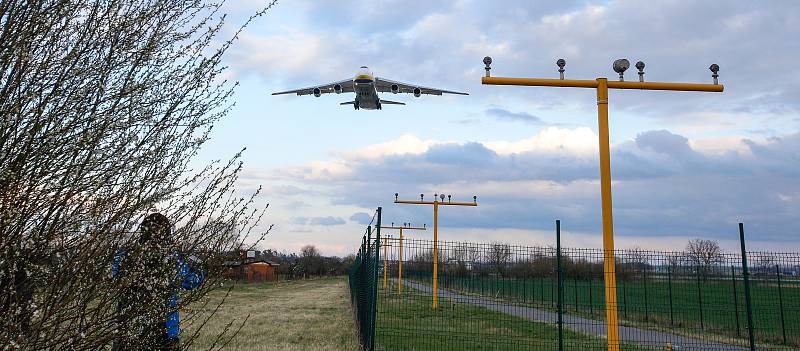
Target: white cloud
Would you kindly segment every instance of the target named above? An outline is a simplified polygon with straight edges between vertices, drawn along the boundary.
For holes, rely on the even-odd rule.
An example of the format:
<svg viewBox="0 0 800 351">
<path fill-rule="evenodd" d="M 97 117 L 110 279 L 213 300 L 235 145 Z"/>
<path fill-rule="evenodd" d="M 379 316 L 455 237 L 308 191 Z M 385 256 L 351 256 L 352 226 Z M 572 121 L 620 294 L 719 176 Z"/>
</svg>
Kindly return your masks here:
<svg viewBox="0 0 800 351">
<path fill-rule="evenodd" d="M 579 155 L 592 156 L 597 154 L 598 144 L 597 134 L 587 127 L 579 127 L 574 129 L 555 127 L 546 127 L 532 137 L 514 141 L 487 141 L 481 142 L 485 147 L 501 155 L 507 155 L 519 153 L 532 152 L 559 154 L 565 153 Z M 407 134 L 386 142 L 366 146 L 357 150 L 333 153 L 347 160 L 366 159 L 377 159 L 395 155 L 419 155 L 428 152 L 432 146 L 452 144 L 464 145 L 455 141 L 423 140 L 413 135 Z M 346 167 L 345 164 L 337 164 L 341 167 Z M 319 168 L 318 164 L 313 168 Z"/>
<path fill-rule="evenodd" d="M 554 127 L 548 127 L 543 129 L 537 134 L 529 138 L 512 142 L 506 141 L 490 141 L 484 143 L 488 148 L 502 155 L 506 155 L 518 153 L 531 152 L 553 153 L 557 154 L 566 153 L 580 155 L 596 155 L 598 147 L 598 136 L 589 127 L 581 127 L 573 129 Z"/>
<path fill-rule="evenodd" d="M 401 136 L 396 139 L 381 143 L 369 145 L 357 150 L 341 153 L 340 155 L 349 159 L 375 159 L 393 155 L 416 154 L 421 154 L 427 152 L 432 145 L 442 144 L 446 142 L 431 140 L 422 140 L 413 135 L 407 134 Z"/>
<path fill-rule="evenodd" d="M 278 174 L 291 178 L 297 178 L 303 180 L 316 180 L 331 179 L 346 176 L 352 173 L 352 170 L 344 160 L 324 160 L 322 161 L 313 161 L 309 162 L 305 165 L 296 167 L 291 167 L 281 170 L 277 170 Z"/>
<path fill-rule="evenodd" d="M 723 136 L 719 137 L 710 137 L 699 139 L 694 139 L 689 141 L 691 147 L 705 153 L 722 154 L 730 152 L 736 152 L 741 154 L 750 155 L 750 149 L 744 141 L 745 140 L 755 138 L 745 138 L 741 136 Z M 762 144 L 766 143 L 766 140 L 762 138 L 757 138 L 758 142 Z"/>
</svg>

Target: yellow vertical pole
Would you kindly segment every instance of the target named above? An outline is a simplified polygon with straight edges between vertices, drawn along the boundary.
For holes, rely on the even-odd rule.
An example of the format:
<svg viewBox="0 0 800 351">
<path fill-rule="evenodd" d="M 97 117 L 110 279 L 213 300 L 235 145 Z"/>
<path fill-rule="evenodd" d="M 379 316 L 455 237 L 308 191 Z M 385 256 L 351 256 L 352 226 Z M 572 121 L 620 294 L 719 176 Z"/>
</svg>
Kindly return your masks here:
<svg viewBox="0 0 800 351">
<path fill-rule="evenodd" d="M 433 296 L 432 309 L 436 309 L 438 306 L 438 292 L 437 288 L 438 268 L 438 202 L 435 198 L 433 203 L 434 213 L 434 233 L 433 238 L 434 242 L 433 253 L 433 269 L 432 294 Z"/>
<path fill-rule="evenodd" d="M 383 289 L 385 290 L 387 286 L 387 257 L 388 245 L 389 241 L 387 235 L 386 244 L 384 244 L 384 255 L 383 276 Z"/>
<path fill-rule="evenodd" d="M 403 251 L 403 228 L 401 227 L 400 229 L 399 248 L 398 274 L 398 294 L 402 294 L 402 273 Z"/>
<path fill-rule="evenodd" d="M 597 78 L 597 93 L 599 140 L 600 167 L 602 214 L 604 261 L 604 270 L 608 348 L 609 351 L 619 351 L 619 341 L 617 307 L 616 285 L 614 251 L 612 205 L 610 162 L 610 148 L 608 116 L 608 83 L 607 78 Z"/>
</svg>

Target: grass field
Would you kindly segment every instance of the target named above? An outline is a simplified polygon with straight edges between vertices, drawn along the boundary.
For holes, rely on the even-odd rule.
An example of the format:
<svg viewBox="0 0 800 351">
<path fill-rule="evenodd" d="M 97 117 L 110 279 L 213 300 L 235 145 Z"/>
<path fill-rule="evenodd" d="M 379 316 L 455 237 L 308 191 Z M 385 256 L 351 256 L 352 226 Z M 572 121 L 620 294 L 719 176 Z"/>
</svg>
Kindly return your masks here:
<svg viewBox="0 0 800 351">
<path fill-rule="evenodd" d="M 699 331 L 728 338 L 747 338 L 747 325 L 743 282 L 738 280 L 735 295 L 732 281 L 716 280 L 701 281 L 686 279 L 675 279 L 670 283 L 666 278 L 618 282 L 619 315 L 623 324 L 641 326 L 652 326 L 662 329 Z M 800 285 L 795 281 L 787 281 L 782 287 L 780 294 L 775 284 L 763 282 L 752 282 L 752 294 L 754 327 L 758 341 L 774 345 L 800 346 Z M 470 293 L 524 303 L 530 303 L 537 307 L 555 310 L 557 297 L 557 280 L 548 278 L 510 279 L 474 276 L 467 277 L 439 276 L 440 287 Z M 568 313 L 604 320 L 604 294 L 602 281 L 564 279 L 564 310 Z M 783 331 L 786 331 L 787 344 L 783 344 Z M 783 315 L 781 318 L 780 300 L 783 300 Z"/>
<path fill-rule="evenodd" d="M 230 322 L 234 321 L 231 328 L 236 329 L 248 314 L 250 315 L 245 325 L 224 349 L 234 350 L 359 350 L 357 334 L 349 301 L 349 292 L 346 278 L 339 277 L 272 283 L 263 283 L 237 284 L 228 297 L 226 302 L 202 330 L 190 349 L 204 350 L 209 348 L 217 337 Z M 201 313 L 207 313 L 220 302 L 226 291 L 220 289 L 211 294 L 211 301 Z M 196 325 L 185 325 L 187 335 L 191 335 Z"/>
<path fill-rule="evenodd" d="M 379 292 L 376 328 L 376 350 L 544 350 L 558 350 L 558 330 L 556 325 L 532 321 L 468 304 L 459 304 L 454 308 L 450 299 L 442 298 L 439 301 L 441 308 L 433 311 L 430 307 L 431 295 L 417 291 L 399 295 L 392 290 Z M 564 329 L 565 347 L 569 349 L 596 350 L 607 350 L 605 339 L 577 333 Z M 636 346 L 623 345 L 622 350 L 650 350 Z"/>
</svg>

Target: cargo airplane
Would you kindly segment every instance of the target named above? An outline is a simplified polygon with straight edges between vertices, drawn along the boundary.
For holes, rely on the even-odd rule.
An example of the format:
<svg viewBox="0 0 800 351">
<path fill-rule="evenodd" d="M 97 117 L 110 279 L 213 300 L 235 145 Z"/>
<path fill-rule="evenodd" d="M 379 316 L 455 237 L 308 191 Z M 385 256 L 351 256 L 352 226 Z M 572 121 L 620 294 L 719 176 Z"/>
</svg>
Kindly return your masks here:
<svg viewBox="0 0 800 351">
<path fill-rule="evenodd" d="M 340 105 L 353 105 L 355 110 L 364 109 L 375 109 L 380 110 L 384 104 L 405 105 L 405 103 L 380 99 L 378 95 L 379 92 L 390 92 L 394 94 L 401 93 L 412 93 L 416 98 L 424 94 L 429 95 L 455 94 L 462 95 L 468 95 L 467 93 L 431 88 L 389 80 L 374 76 L 367 66 L 362 66 L 354 78 L 317 86 L 299 89 L 273 93 L 272 95 L 290 94 L 294 93 L 299 96 L 312 94 L 316 97 L 329 93 L 355 93 L 355 99 L 352 101 L 340 103 Z"/>
</svg>

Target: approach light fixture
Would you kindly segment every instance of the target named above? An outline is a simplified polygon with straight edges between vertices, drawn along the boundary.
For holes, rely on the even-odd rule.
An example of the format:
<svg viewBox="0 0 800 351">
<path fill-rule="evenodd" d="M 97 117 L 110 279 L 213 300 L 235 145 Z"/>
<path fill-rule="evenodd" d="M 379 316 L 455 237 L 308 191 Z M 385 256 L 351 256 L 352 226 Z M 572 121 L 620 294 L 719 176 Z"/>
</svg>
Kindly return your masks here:
<svg viewBox="0 0 800 351">
<path fill-rule="evenodd" d="M 565 78 L 564 74 L 565 70 L 564 68 L 566 64 L 566 62 L 563 58 L 559 58 L 556 63 L 559 68 L 558 72 L 559 72 L 561 81 L 562 80 L 566 79 Z"/>
<path fill-rule="evenodd" d="M 718 76 L 719 78 L 718 72 L 720 68 L 718 64 L 714 63 L 709 68 L 712 72 L 713 84 L 717 85 L 718 83 Z"/>
<path fill-rule="evenodd" d="M 613 62 L 613 70 L 617 73 L 619 74 L 619 81 L 624 81 L 624 72 L 630 67 L 630 63 L 627 59 L 621 58 L 623 59 L 618 59 Z"/>
<path fill-rule="evenodd" d="M 645 63 L 641 61 L 638 61 L 635 65 L 635 66 L 638 70 L 639 80 L 639 82 L 644 82 L 644 74 Z"/>
<path fill-rule="evenodd" d="M 485 65 L 486 77 L 489 77 L 490 75 L 490 71 L 491 67 L 490 66 L 492 62 L 492 58 L 488 56 L 486 56 L 485 58 L 484 56 L 483 62 Z"/>
</svg>

